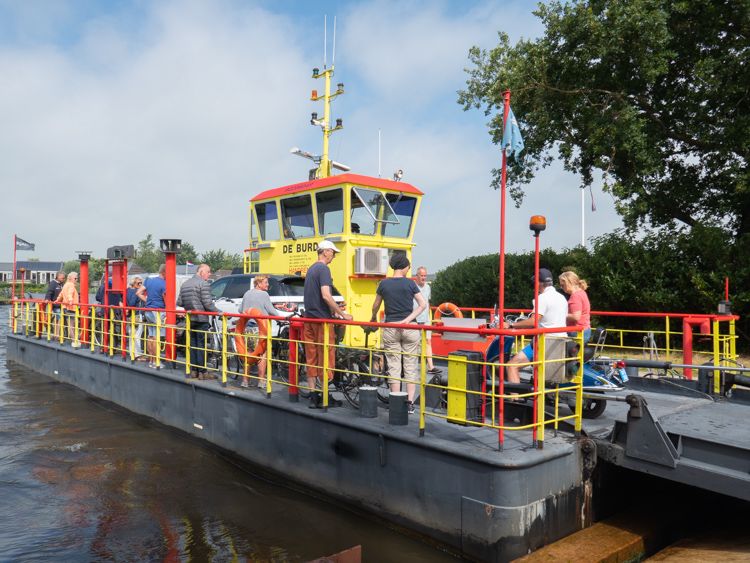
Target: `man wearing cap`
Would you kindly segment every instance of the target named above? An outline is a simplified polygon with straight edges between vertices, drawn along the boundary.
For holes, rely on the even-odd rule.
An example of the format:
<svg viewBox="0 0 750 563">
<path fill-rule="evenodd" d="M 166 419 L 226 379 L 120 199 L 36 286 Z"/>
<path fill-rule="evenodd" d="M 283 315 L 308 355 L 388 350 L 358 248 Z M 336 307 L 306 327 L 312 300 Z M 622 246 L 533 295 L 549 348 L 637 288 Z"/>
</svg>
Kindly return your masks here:
<svg viewBox="0 0 750 563">
<path fill-rule="evenodd" d="M 427 303 L 414 280 L 406 276 L 411 264 L 403 251 L 394 251 L 389 263 L 394 272 L 393 277 L 382 280 L 378 286 L 375 300 L 373 305 L 371 322 L 376 322 L 381 303 L 385 302 L 385 323 L 411 324 L 426 308 Z M 417 383 L 419 379 L 418 364 L 421 340 L 421 334 L 419 330 L 395 328 L 383 328 L 382 340 L 388 365 L 389 383 L 392 392 L 400 391 L 402 381 L 406 381 L 407 401 L 408 414 L 416 412 L 413 403 Z M 417 301 L 417 307 L 413 308 L 413 301 Z"/>
<path fill-rule="evenodd" d="M 339 319 L 352 320 L 352 316 L 342 310 L 333 298 L 332 290 L 333 284 L 329 265 L 340 250 L 330 241 L 324 239 L 317 247 L 318 260 L 308 270 L 305 277 L 304 290 L 305 318 L 324 319 Z M 315 389 L 316 380 L 323 376 L 324 350 L 324 323 L 303 323 L 303 340 L 305 344 L 305 350 L 307 369 L 307 378 L 309 389 Z M 328 326 L 328 369 L 326 375 L 329 381 L 332 379 L 332 369 L 335 365 L 335 328 L 332 324 Z M 322 398 L 319 392 L 313 391 L 310 396 L 310 408 L 321 408 Z"/>
<path fill-rule="evenodd" d="M 566 326 L 567 302 L 564 296 L 555 290 L 553 286 L 553 277 L 551 271 L 545 268 L 539 268 L 539 285 L 538 308 L 535 299 L 534 309 L 539 315 L 539 328 L 561 328 Z M 533 357 L 533 341 L 513 357 L 506 369 L 508 383 L 520 383 L 519 369 L 518 365 L 530 362 Z M 504 322 L 504 327 L 513 329 L 534 328 L 534 314 L 529 318 L 512 323 Z M 534 282 L 533 275 L 530 281 Z"/>
</svg>

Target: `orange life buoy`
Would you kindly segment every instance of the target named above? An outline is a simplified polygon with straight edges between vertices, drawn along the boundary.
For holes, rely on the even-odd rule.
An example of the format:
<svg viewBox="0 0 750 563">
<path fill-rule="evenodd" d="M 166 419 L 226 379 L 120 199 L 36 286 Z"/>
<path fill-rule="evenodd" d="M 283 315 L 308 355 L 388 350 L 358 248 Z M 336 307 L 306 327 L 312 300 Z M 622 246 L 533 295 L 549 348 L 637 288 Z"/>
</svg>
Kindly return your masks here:
<svg viewBox="0 0 750 563">
<path fill-rule="evenodd" d="M 456 318 L 463 318 L 463 314 L 457 305 L 449 302 L 444 302 L 438 306 L 433 316 L 433 320 L 439 320 L 443 316 L 450 316 Z"/>
<path fill-rule="evenodd" d="M 255 365 L 266 351 L 267 345 L 266 341 L 267 329 L 267 323 L 265 319 L 258 319 L 255 321 L 258 327 L 258 340 L 254 350 L 248 354 L 246 344 L 246 340 L 244 332 L 248 321 L 253 320 L 246 317 L 242 317 L 238 319 L 235 328 L 234 341 L 238 354 L 246 360 L 246 366 Z M 253 317 L 264 315 L 261 311 L 256 308 L 251 308 L 244 311 L 243 314 Z"/>
</svg>

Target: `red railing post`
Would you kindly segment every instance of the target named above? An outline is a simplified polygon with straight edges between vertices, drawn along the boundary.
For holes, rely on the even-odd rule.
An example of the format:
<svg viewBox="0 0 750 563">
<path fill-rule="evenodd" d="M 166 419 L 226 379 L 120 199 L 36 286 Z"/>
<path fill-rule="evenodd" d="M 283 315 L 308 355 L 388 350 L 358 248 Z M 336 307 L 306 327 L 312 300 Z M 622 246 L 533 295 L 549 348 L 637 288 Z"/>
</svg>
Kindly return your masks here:
<svg viewBox="0 0 750 563">
<path fill-rule="evenodd" d="M 689 318 L 683 318 L 683 364 L 689 365 L 692 364 L 693 356 L 693 340 L 692 325 Z M 688 379 L 692 379 L 692 368 L 685 368 L 684 371 L 685 375 Z"/>
<path fill-rule="evenodd" d="M 165 356 L 168 361 L 174 361 L 176 357 L 175 342 L 176 304 L 176 258 L 177 252 L 171 248 L 167 248 L 161 240 L 162 249 L 165 255 L 165 274 L 166 290 L 165 295 L 166 317 L 166 335 Z"/>
<path fill-rule="evenodd" d="M 289 384 L 288 393 L 290 402 L 299 402 L 298 373 L 298 344 L 301 339 L 301 322 L 295 319 L 290 321 L 289 338 L 289 372 Z"/>
<path fill-rule="evenodd" d="M 90 254 L 85 252 L 79 252 L 80 270 L 80 289 L 79 294 L 81 325 L 81 333 L 80 341 L 84 344 L 89 344 L 89 310 L 88 306 L 89 302 L 89 262 Z"/>
</svg>

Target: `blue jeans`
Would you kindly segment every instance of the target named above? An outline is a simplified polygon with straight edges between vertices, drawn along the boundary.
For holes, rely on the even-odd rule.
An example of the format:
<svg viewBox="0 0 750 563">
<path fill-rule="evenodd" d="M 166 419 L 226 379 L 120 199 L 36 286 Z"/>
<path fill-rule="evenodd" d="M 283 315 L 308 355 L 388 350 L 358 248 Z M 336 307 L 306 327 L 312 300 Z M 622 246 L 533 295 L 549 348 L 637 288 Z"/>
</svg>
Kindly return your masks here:
<svg viewBox="0 0 750 563">
<path fill-rule="evenodd" d="M 190 355 L 191 367 L 199 371 L 206 371 L 205 362 L 206 332 L 209 328 L 209 322 L 191 322 L 190 343 L 191 344 Z"/>
</svg>

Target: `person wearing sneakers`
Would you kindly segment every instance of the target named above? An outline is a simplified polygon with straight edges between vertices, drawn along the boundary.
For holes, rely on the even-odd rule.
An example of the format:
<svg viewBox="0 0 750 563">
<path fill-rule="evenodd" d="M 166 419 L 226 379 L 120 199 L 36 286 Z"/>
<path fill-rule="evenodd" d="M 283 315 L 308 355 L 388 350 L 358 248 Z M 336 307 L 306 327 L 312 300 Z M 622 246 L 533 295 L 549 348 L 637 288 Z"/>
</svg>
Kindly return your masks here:
<svg viewBox="0 0 750 563">
<path fill-rule="evenodd" d="M 385 303 L 385 323 L 410 324 L 426 309 L 427 303 L 414 280 L 406 277 L 411 264 L 403 251 L 394 251 L 390 260 L 390 267 L 394 270 L 393 277 L 384 279 L 378 286 L 372 310 L 372 322 L 377 322 L 377 315 L 382 303 Z M 400 391 L 402 381 L 406 381 L 407 401 L 409 415 L 415 413 L 414 398 L 419 375 L 418 363 L 421 346 L 421 334 L 419 330 L 383 327 L 382 341 L 388 365 L 389 382 L 391 393 Z M 417 300 L 417 307 L 413 308 L 412 301 Z"/>
<path fill-rule="evenodd" d="M 564 296 L 555 290 L 553 286 L 553 277 L 551 271 L 545 268 L 539 268 L 539 295 L 534 304 L 534 310 L 539 313 L 539 328 L 560 328 L 565 327 L 568 308 L 567 302 Z M 519 364 L 527 364 L 533 357 L 533 339 L 532 342 L 511 358 L 506 370 L 508 383 L 520 383 Z M 534 315 L 532 314 L 529 318 L 512 323 L 504 322 L 504 328 L 516 329 L 527 328 L 534 328 Z M 530 280 L 534 283 L 534 275 Z"/>
<path fill-rule="evenodd" d="M 318 244 L 317 253 L 318 259 L 307 271 L 304 284 L 304 317 L 316 319 L 339 319 L 352 320 L 352 316 L 341 309 L 334 299 L 332 291 L 333 283 L 329 265 L 340 250 L 330 241 L 324 240 Z M 325 324 L 319 322 L 303 324 L 303 337 L 307 368 L 307 379 L 308 385 L 311 390 L 316 389 L 316 380 L 323 377 Z M 328 328 L 328 368 L 326 375 L 330 383 L 333 377 L 332 369 L 335 365 L 335 327 L 331 324 Z M 312 391 L 310 395 L 310 408 L 322 408 L 322 396 L 318 391 Z M 334 406 L 341 403 L 334 401 L 330 403 Z"/>
<path fill-rule="evenodd" d="M 240 308 L 240 312 L 246 314 L 252 309 L 256 309 L 264 315 L 286 317 L 291 315 L 291 312 L 282 311 L 275 308 L 272 303 L 268 293 L 269 285 L 269 277 L 266 275 L 256 275 L 253 279 L 253 287 L 244 294 Z M 258 379 L 253 381 L 252 387 L 260 386 L 265 388 L 266 382 L 266 354 L 264 353 L 259 357 L 257 365 L 257 371 Z M 250 387 L 247 376 L 242 377 L 241 387 L 246 388 Z M 265 323 L 266 319 L 258 321 Z M 255 325 L 255 321 L 250 321 Z"/>
<path fill-rule="evenodd" d="M 200 264 L 194 276 L 182 284 L 177 301 L 177 305 L 191 312 L 203 312 L 222 313 L 214 304 L 211 297 L 209 278 L 212 271 L 209 264 Z M 210 327 L 210 315 L 192 314 L 190 318 L 190 350 L 191 376 L 201 379 L 215 379 L 215 375 L 207 373 L 205 352 L 207 347 L 206 334 Z"/>
<path fill-rule="evenodd" d="M 430 307 L 431 287 L 426 283 L 427 277 L 427 270 L 425 266 L 419 266 L 416 272 L 415 281 L 426 303 L 426 307 L 415 319 L 416 323 L 422 325 L 428 325 L 431 323 L 430 314 Z M 427 372 L 434 375 L 441 373 L 440 369 L 435 367 L 433 363 L 431 341 L 431 331 L 426 331 L 426 343 L 425 356 L 427 367 Z M 415 299 L 412 303 L 415 310 L 419 305 Z"/>
<path fill-rule="evenodd" d="M 146 348 L 149 361 L 149 367 L 157 368 L 156 358 L 161 353 L 157 347 L 157 316 L 159 316 L 159 336 L 162 342 L 166 335 L 165 325 L 166 321 L 165 301 L 166 291 L 166 264 L 161 264 L 158 271 L 158 276 L 148 277 L 136 293 L 137 297 L 145 302 L 144 308 L 149 309 L 143 313 L 146 322 L 147 334 Z"/>
</svg>

